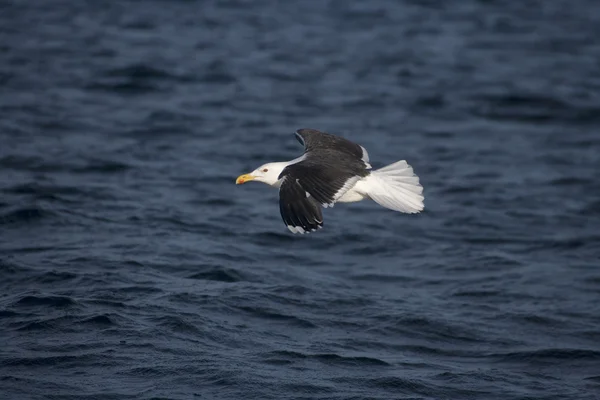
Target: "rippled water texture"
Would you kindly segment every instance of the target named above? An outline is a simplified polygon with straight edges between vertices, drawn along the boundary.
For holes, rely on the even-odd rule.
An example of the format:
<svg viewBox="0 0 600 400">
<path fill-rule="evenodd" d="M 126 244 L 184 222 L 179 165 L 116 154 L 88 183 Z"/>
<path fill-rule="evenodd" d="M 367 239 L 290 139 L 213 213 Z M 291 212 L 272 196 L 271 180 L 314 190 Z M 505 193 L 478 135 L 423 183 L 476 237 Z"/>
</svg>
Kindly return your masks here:
<svg viewBox="0 0 600 400">
<path fill-rule="evenodd" d="M 0 4 L 0 393 L 2 399 L 543 399 L 599 399 L 600 393 L 600 4 L 596 1 L 340 1 L 29 1 L 3 0 Z M 303 151 L 291 133 L 304 126 L 343 135 L 368 148 L 374 168 L 405 158 L 413 166 L 425 189 L 426 210 L 417 216 L 394 213 L 371 202 L 344 204 L 325 210 L 325 229 L 309 236 L 293 236 L 278 216 L 277 191 L 260 184 L 234 185 L 236 176 L 269 161 L 294 159 Z"/>
</svg>

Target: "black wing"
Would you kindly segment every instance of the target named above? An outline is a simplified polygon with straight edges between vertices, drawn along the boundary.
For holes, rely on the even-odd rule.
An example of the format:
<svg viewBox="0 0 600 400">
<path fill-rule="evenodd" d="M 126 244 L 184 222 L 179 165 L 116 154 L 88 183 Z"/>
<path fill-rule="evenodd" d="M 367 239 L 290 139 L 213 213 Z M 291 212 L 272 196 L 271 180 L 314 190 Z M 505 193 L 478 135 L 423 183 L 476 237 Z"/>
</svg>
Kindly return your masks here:
<svg viewBox="0 0 600 400">
<path fill-rule="evenodd" d="M 305 153 L 323 150 L 335 149 L 337 151 L 342 152 L 363 161 L 368 169 L 372 168 L 369 164 L 369 155 L 365 148 L 347 139 L 313 129 L 300 129 L 295 132 L 296 139 L 305 147 Z"/>
<path fill-rule="evenodd" d="M 369 175 L 368 155 L 362 147 L 348 140 L 314 130 L 306 129 L 301 129 L 296 132 L 296 137 L 305 147 L 305 154 L 299 161 L 284 168 L 278 178 L 282 180 L 280 191 L 280 210 L 283 220 L 291 231 L 304 233 L 315 230 L 322 226 L 323 220 L 320 206 L 331 207 L 345 193 L 350 189 L 363 177 Z"/>
<path fill-rule="evenodd" d="M 325 207 L 332 207 L 334 203 L 362 177 L 369 173 L 364 167 L 360 161 L 343 153 L 334 151 L 320 151 L 318 157 L 312 154 L 300 162 L 286 166 L 281 173 L 279 179 L 283 178 L 287 181 L 295 182 L 306 192 L 307 192 L 319 203 Z"/>
<path fill-rule="evenodd" d="M 290 231 L 297 233 L 303 233 L 315 231 L 323 226 L 323 218 L 320 205 L 307 191 L 303 189 L 297 181 L 288 177 L 283 179 L 279 192 L 280 196 L 280 212 L 284 222 Z"/>
</svg>

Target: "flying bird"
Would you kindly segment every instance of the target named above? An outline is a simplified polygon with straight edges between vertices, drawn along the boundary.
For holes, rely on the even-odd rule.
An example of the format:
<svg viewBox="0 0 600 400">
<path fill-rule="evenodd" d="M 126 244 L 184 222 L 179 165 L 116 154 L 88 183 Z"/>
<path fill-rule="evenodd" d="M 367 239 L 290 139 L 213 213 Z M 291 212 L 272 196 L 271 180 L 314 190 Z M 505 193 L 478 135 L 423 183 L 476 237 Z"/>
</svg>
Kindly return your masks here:
<svg viewBox="0 0 600 400">
<path fill-rule="evenodd" d="M 290 161 L 266 163 L 250 173 L 239 176 L 236 180 L 236 185 L 252 181 L 262 182 L 279 189 L 279 206 L 282 219 L 291 232 L 304 234 L 322 228 L 323 218 L 321 208 L 333 207 L 335 203 L 357 202 L 366 199 L 371 199 L 385 208 L 404 213 L 418 213 L 424 209 L 423 189 L 411 166 L 404 159 L 376 170 L 372 170 L 367 149 L 347 139 L 313 129 L 300 129 L 295 132 L 296 139 L 304 146 L 304 153 L 299 157 Z"/>
</svg>

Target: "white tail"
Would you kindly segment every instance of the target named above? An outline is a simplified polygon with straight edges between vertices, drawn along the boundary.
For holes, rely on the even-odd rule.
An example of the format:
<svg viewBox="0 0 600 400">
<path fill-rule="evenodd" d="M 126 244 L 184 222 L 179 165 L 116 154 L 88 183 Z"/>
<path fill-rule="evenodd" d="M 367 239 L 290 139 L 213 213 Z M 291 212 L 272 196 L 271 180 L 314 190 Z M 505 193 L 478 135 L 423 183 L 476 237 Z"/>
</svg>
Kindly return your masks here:
<svg viewBox="0 0 600 400">
<path fill-rule="evenodd" d="M 389 165 L 377 170 L 371 171 L 371 173 L 367 178 L 368 196 L 380 205 L 389 209 L 405 213 L 418 213 L 424 209 L 424 204 L 423 188 L 419 182 L 419 177 L 413 173 L 413 168 L 404 160 Z"/>
</svg>

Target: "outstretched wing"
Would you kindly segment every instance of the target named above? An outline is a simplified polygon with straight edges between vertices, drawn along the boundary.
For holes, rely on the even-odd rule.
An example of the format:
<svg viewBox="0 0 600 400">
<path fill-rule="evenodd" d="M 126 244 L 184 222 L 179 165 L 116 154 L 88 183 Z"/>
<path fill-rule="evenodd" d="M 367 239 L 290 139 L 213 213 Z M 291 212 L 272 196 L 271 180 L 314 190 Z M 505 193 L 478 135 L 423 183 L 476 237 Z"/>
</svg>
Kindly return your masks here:
<svg viewBox="0 0 600 400">
<path fill-rule="evenodd" d="M 279 180 L 283 178 L 297 183 L 319 203 L 324 207 L 333 207 L 334 203 L 345 193 L 350 189 L 363 177 L 369 174 L 362 164 L 358 164 L 357 160 L 343 153 L 334 151 L 320 152 L 317 154 L 311 154 L 299 162 L 286 166 L 279 176 Z"/>
<path fill-rule="evenodd" d="M 364 162 L 366 169 L 371 169 L 371 165 L 369 163 L 369 156 L 367 151 L 364 147 L 344 138 L 313 129 L 300 129 L 295 132 L 296 139 L 305 147 L 305 153 L 312 152 L 318 152 L 325 149 L 330 149 L 334 148 L 338 151 L 344 153 Z"/>
<path fill-rule="evenodd" d="M 314 130 L 308 129 L 301 129 L 296 132 L 296 137 L 305 147 L 304 155 L 296 162 L 285 167 L 278 177 L 281 181 L 280 192 L 280 211 L 283 219 L 289 229 L 295 233 L 303 233 L 313 231 L 321 227 L 323 222 L 320 206 L 331 207 L 349 190 L 361 179 L 369 174 L 368 154 L 362 147 L 346 139 Z"/>
<path fill-rule="evenodd" d="M 314 231 L 322 227 L 323 223 L 323 218 L 320 204 L 305 190 L 300 185 L 297 181 L 287 176 L 283 180 L 279 190 L 280 198 L 280 211 L 283 221 L 291 232 L 296 233 L 305 233 Z"/>
</svg>

